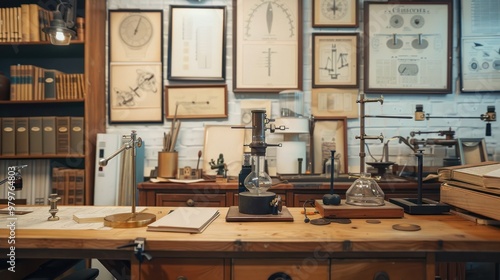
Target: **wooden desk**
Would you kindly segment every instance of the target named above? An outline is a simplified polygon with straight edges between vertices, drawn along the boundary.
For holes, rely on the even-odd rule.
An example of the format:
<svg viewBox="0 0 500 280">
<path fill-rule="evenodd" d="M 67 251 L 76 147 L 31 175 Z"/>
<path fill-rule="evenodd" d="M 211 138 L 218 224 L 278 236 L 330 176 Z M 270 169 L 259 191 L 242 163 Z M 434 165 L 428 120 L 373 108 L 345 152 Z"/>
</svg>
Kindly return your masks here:
<svg viewBox="0 0 500 280">
<path fill-rule="evenodd" d="M 139 195 L 139 205 L 144 206 L 190 206 L 213 207 L 226 207 L 238 205 L 238 182 L 234 181 L 227 183 L 219 183 L 212 181 L 187 184 L 179 183 L 161 183 L 143 182 L 138 185 Z M 295 183 L 282 183 L 276 184 L 269 190 L 280 195 L 285 205 L 289 207 L 302 207 L 305 201 L 309 199 L 321 199 L 325 193 L 329 193 L 329 183 L 325 182 L 297 182 Z M 387 200 L 390 198 L 416 198 L 417 194 L 417 182 L 397 177 L 386 178 L 377 183 L 384 192 Z M 422 187 L 422 191 L 423 197 L 437 201 L 439 201 L 439 182 L 425 182 Z M 334 192 L 344 198 L 347 190 L 353 182 L 335 182 Z"/>
<path fill-rule="evenodd" d="M 317 226 L 305 223 L 301 208 L 289 208 L 294 218 L 294 222 L 264 222 L 230 223 L 224 221 L 228 208 L 220 208 L 222 214 L 201 234 L 158 232 L 149 232 L 144 228 L 100 230 L 30 230 L 17 228 L 15 232 L 15 247 L 16 260 L 31 258 L 96 258 L 126 264 L 114 272 L 115 277 L 122 280 L 131 275 L 132 279 L 267 279 L 272 273 L 282 272 L 291 275 L 293 279 L 374 279 L 375 274 L 387 273 L 391 279 L 434 279 L 437 263 L 450 261 L 498 261 L 500 257 L 500 228 L 476 224 L 451 214 L 435 216 L 417 216 L 407 215 L 401 219 L 381 219 L 379 224 L 368 223 L 365 219 L 354 219 L 351 224 L 333 223 L 329 225 Z M 153 258 L 140 263 L 134 254 L 134 247 L 118 248 L 134 242 L 138 238 L 145 238 L 145 252 Z M 10 231 L 3 226 L 0 230 L 0 246 L 3 257 L 10 251 L 7 241 Z M 399 231 L 392 229 L 393 224 L 419 224 L 421 231 Z M 151 207 L 147 210 L 160 218 L 172 208 L 162 207 Z"/>
</svg>

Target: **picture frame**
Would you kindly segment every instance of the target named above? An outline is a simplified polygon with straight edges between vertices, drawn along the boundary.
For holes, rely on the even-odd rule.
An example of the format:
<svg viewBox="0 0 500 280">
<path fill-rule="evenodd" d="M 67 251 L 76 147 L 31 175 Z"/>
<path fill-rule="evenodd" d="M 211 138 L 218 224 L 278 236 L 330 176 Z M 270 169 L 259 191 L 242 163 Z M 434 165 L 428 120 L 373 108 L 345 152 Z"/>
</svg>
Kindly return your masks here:
<svg viewBox="0 0 500 280">
<path fill-rule="evenodd" d="M 302 63 L 303 59 L 302 42 L 302 0 L 279 0 L 271 1 L 249 0 L 241 1 L 233 0 L 233 93 L 278 93 L 284 90 L 294 89 L 302 90 Z"/>
<path fill-rule="evenodd" d="M 452 81 L 451 77 L 452 67 L 452 1 L 408 1 L 386 2 L 364 2 L 364 41 L 365 45 L 364 88 L 365 93 L 451 93 Z"/>
<path fill-rule="evenodd" d="M 358 89 L 344 88 L 313 88 L 311 91 L 311 114 L 317 117 L 336 117 L 357 118 L 359 117 L 359 107 L 357 102 L 359 90 Z"/>
<path fill-rule="evenodd" d="M 346 28 L 353 27 L 351 28 L 358 27 L 358 0 L 312 0 L 312 24 L 313 28 L 338 28 L 342 27 Z"/>
<path fill-rule="evenodd" d="M 134 62 L 128 63 L 120 62 L 118 63 L 110 63 L 109 74 L 109 92 L 108 96 L 109 102 L 109 121 L 111 124 L 130 123 L 163 123 L 163 96 L 162 67 L 162 63 L 157 62 L 145 63 Z"/>
<path fill-rule="evenodd" d="M 457 142 L 461 165 L 470 164 L 476 164 L 481 162 L 488 161 L 488 157 L 487 152 L 486 143 L 484 138 L 457 138 Z"/>
<path fill-rule="evenodd" d="M 499 3 L 495 0 L 486 0 L 479 2 L 471 0 L 460 0 L 460 42 L 460 84 L 461 92 L 470 93 L 480 93 L 484 92 L 493 93 L 500 91 L 500 70 L 498 47 L 500 44 L 500 34 L 496 28 L 498 19 L 498 10 L 483 7 L 493 7 Z M 482 8 L 485 12 L 480 13 L 474 11 L 480 11 Z"/>
<path fill-rule="evenodd" d="M 113 124 L 144 123 L 163 123 L 163 10 L 120 9 L 108 11 L 109 60 L 108 65 L 109 72 L 108 95 L 108 123 Z"/>
<path fill-rule="evenodd" d="M 341 163 L 340 172 L 342 174 L 348 173 L 348 162 L 347 149 L 348 145 L 347 138 L 347 117 L 319 117 L 313 116 L 313 123 L 311 145 L 312 156 L 311 156 L 313 167 L 313 173 L 317 174 L 321 174 L 323 170 L 323 165 L 325 160 L 331 157 L 330 152 L 332 148 L 336 150 L 335 156 L 339 157 Z M 330 139 L 334 139 L 334 141 L 326 141 Z"/>
<path fill-rule="evenodd" d="M 224 81 L 226 74 L 226 6 L 192 6 L 170 5 L 169 25 L 168 56 L 168 65 L 167 76 L 168 80 Z"/>
<path fill-rule="evenodd" d="M 109 54 L 110 62 L 130 62 L 134 61 L 141 62 L 161 62 L 163 58 L 163 10 L 158 10 L 119 9 L 121 10 L 108 10 L 109 38 Z"/>
<path fill-rule="evenodd" d="M 359 33 L 312 33 L 313 43 L 313 57 L 312 61 L 313 75 L 313 88 L 324 87 L 358 87 L 359 73 L 358 63 Z"/>
<path fill-rule="evenodd" d="M 228 118 L 227 100 L 227 84 L 215 85 L 169 85 L 165 87 L 165 92 L 166 100 L 165 107 L 167 119 L 205 119 Z"/>
</svg>

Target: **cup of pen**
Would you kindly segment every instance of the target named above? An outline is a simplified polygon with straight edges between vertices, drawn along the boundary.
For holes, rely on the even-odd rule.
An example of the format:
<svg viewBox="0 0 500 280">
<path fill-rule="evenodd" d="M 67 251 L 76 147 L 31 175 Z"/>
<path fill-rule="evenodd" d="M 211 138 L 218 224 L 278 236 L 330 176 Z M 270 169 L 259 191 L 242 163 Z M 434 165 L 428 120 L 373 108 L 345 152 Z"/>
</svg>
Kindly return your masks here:
<svg viewBox="0 0 500 280">
<path fill-rule="evenodd" d="M 175 178 L 177 177 L 178 167 L 178 153 L 175 151 L 161 151 L 159 152 L 158 153 L 158 172 L 157 176 L 159 177 L 166 178 Z"/>
</svg>

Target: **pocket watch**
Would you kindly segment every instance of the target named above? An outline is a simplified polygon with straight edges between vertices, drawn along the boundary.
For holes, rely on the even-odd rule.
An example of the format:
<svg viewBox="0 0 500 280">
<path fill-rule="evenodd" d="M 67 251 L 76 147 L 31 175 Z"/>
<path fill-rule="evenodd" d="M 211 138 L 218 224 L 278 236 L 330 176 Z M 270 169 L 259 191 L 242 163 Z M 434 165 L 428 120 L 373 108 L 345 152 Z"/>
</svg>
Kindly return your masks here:
<svg viewBox="0 0 500 280">
<path fill-rule="evenodd" d="M 153 26 L 150 20 L 146 17 L 142 15 L 138 14 L 130 14 L 124 18 L 121 22 L 119 26 L 119 36 L 123 43 L 132 48 L 138 49 L 143 47 L 150 42 L 153 36 Z"/>
</svg>

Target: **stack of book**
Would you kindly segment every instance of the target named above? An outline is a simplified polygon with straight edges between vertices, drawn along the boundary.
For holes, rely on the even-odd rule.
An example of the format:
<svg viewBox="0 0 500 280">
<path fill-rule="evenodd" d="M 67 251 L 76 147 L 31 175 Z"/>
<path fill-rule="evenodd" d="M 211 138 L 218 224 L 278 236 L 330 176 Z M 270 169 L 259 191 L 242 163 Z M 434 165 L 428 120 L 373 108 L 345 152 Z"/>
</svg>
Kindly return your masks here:
<svg viewBox="0 0 500 280">
<path fill-rule="evenodd" d="M 492 161 L 488 161 L 479 163 L 439 168 L 438 172 L 439 180 L 442 182 L 440 190 L 440 199 L 442 203 L 445 203 L 463 210 L 474 213 L 500 222 L 500 162 Z"/>
<path fill-rule="evenodd" d="M 57 193 L 60 198 L 59 204 L 64 205 L 84 205 L 85 189 L 85 184 L 84 180 L 85 176 L 85 172 L 84 169 L 74 169 L 63 167 L 54 167 L 52 171 L 52 193 Z"/>
<path fill-rule="evenodd" d="M 32 65 L 10 65 L 10 72 L 11 79 L 10 98 L 11 101 L 53 100 L 63 100 L 84 99 L 85 95 L 84 78 L 84 74 L 70 74 L 54 69 L 47 69 Z"/>
</svg>

